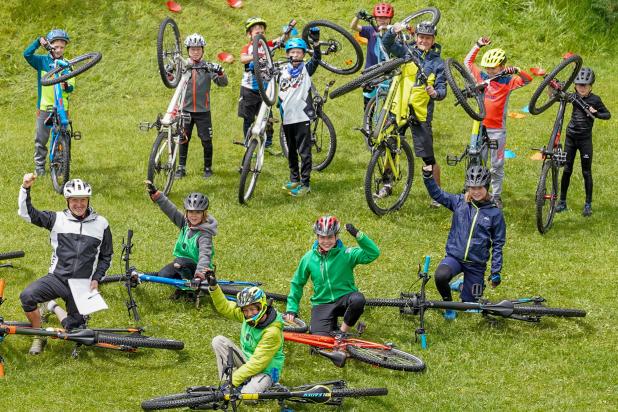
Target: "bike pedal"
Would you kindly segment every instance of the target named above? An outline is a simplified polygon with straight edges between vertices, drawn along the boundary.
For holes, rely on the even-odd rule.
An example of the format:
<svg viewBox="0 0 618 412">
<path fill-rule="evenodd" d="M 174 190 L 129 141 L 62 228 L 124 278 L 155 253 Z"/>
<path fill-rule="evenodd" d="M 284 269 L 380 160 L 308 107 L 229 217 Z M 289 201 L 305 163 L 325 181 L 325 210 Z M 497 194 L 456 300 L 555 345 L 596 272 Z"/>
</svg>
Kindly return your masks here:
<svg viewBox="0 0 618 412">
<path fill-rule="evenodd" d="M 139 125 L 139 130 L 142 131 L 146 132 L 150 130 L 153 126 L 154 125 L 149 122 L 141 122 Z"/>
<path fill-rule="evenodd" d="M 244 148 L 245 144 L 243 141 L 238 141 L 234 140 L 233 143 L 233 144 L 243 146 Z"/>
<path fill-rule="evenodd" d="M 81 140 L 82 136 L 81 132 L 77 131 L 76 131 L 72 133 L 72 138 L 75 140 Z"/>
</svg>

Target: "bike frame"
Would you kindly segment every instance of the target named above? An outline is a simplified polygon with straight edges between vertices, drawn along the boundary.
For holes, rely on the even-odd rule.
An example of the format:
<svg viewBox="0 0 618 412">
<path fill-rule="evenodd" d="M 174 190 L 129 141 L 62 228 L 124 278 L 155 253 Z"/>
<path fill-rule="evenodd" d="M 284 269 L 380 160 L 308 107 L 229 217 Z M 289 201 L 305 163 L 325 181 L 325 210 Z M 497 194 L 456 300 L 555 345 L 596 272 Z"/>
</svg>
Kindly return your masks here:
<svg viewBox="0 0 618 412">
<path fill-rule="evenodd" d="M 64 104 L 63 93 L 61 83 L 57 83 L 53 86 L 54 90 L 54 104 L 52 116 L 53 123 L 51 131 L 51 141 L 49 155 L 49 160 L 50 164 L 53 162 L 59 136 L 65 132 L 69 139 L 68 143 L 70 147 L 70 140 L 73 136 L 72 127 L 68 113 L 65 109 Z M 62 66 L 64 61 L 57 58 L 54 62 L 54 68 Z M 59 72 L 56 76 L 57 77 L 61 76 L 61 72 Z"/>
</svg>

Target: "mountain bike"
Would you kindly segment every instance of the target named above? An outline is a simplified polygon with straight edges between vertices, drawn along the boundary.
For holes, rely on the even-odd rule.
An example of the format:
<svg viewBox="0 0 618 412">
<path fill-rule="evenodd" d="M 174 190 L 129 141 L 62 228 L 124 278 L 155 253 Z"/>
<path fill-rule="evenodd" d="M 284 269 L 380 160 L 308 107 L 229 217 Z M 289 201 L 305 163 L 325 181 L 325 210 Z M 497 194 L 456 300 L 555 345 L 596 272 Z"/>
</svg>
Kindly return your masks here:
<svg viewBox="0 0 618 412">
<path fill-rule="evenodd" d="M 22 251 L 13 251 L 11 252 L 0 253 L 0 261 L 5 260 L 24 257 L 26 252 Z M 0 264 L 0 268 L 7 267 L 12 267 L 12 263 L 3 263 L 5 264 Z"/>
<path fill-rule="evenodd" d="M 32 328 L 29 322 L 7 321 L 0 315 L 0 344 L 7 335 L 22 335 L 43 337 L 74 342 L 76 345 L 72 352 L 72 357 L 77 357 L 79 346 L 92 346 L 129 352 L 134 352 L 139 348 L 146 348 L 180 350 L 184 348 L 184 342 L 176 340 L 150 337 L 143 334 L 144 328 L 91 328 L 85 327 L 68 331 L 61 328 Z M 4 279 L 0 279 L 0 305 L 6 301 L 3 297 L 5 285 Z M 0 377 L 4 375 L 3 360 L 0 355 Z"/>
<path fill-rule="evenodd" d="M 101 60 L 101 53 L 93 52 L 82 55 L 70 60 L 54 59 L 54 68 L 41 77 L 41 86 L 54 86 L 54 105 L 46 108 L 50 115 L 45 121 L 45 125 L 51 128 L 51 140 L 49 154 L 50 173 L 54 189 L 59 193 L 63 192 L 64 184 L 70 179 L 71 139 L 78 140 L 82 138 L 81 132 L 73 130 L 72 122 L 69 118 L 69 114 L 65 109 L 61 83 L 66 81 L 90 69 Z M 52 46 L 46 43 L 45 47 L 48 51 L 52 51 Z"/>
<path fill-rule="evenodd" d="M 361 388 L 357 389 L 349 388 L 344 380 L 335 380 L 309 384 L 293 387 L 286 387 L 278 382 L 262 393 L 242 393 L 232 385 L 232 376 L 234 365 L 232 348 L 230 350 L 226 364 L 224 378 L 219 386 L 196 386 L 187 388 L 185 392 L 151 399 L 142 402 L 141 407 L 145 410 L 155 410 L 181 408 L 186 407 L 193 409 L 229 410 L 236 411 L 240 403 L 245 400 L 250 401 L 277 401 L 281 411 L 287 411 L 286 402 L 322 404 L 336 406 L 340 406 L 346 397 L 357 398 L 367 396 L 383 396 L 388 394 L 388 390 L 384 388 Z"/>
<path fill-rule="evenodd" d="M 336 131 L 330 119 L 323 110 L 324 105 L 328 98 L 328 94 L 330 87 L 334 84 L 334 80 L 330 80 L 327 84 L 321 97 L 318 91 L 314 84 L 311 85 L 313 99 L 312 102 L 315 113 L 315 118 L 311 120 L 310 130 L 311 136 L 312 160 L 312 169 L 318 171 L 324 170 L 332 161 L 336 152 L 337 140 Z M 284 130 L 282 126 L 280 129 L 280 143 L 284 156 L 287 158 L 289 154 Z"/>
<path fill-rule="evenodd" d="M 260 174 L 263 166 L 266 137 L 266 128 L 272 107 L 277 100 L 280 76 L 282 71 L 288 63 L 288 59 L 277 61 L 272 60 L 276 50 L 283 47 L 282 41 L 270 47 L 263 34 L 253 38 L 252 47 L 254 73 L 259 93 L 263 101 L 255 120 L 248 132 L 243 144 L 246 148 L 239 170 L 240 176 L 238 199 L 240 204 L 246 204 L 253 195 Z M 362 52 L 357 42 L 346 30 L 331 22 L 323 20 L 316 20 L 308 23 L 303 30 L 303 37 L 307 42 L 310 29 L 317 26 L 320 30 L 320 48 L 323 58 L 319 64 L 329 71 L 340 74 L 348 74 L 357 71 L 362 63 Z M 292 30 L 297 21 L 292 20 L 287 26 L 283 33 L 284 37 Z M 335 145 L 331 142 L 327 157 L 330 152 L 334 155 Z M 313 45 L 309 44 L 308 54 L 313 56 Z M 351 48 L 355 53 L 347 53 Z"/>
<path fill-rule="evenodd" d="M 561 61 L 549 74 L 547 74 L 533 94 L 528 107 L 531 114 L 536 115 L 541 114 L 558 100 L 559 106 L 549 140 L 546 146 L 537 149 L 542 155 L 543 161 L 535 196 L 536 210 L 536 224 L 539 232 L 544 235 L 552 226 L 559 190 L 558 185 L 560 170 L 566 163 L 566 153 L 563 149 L 561 138 L 562 129 L 566 107 L 568 103 L 576 104 L 585 111 L 589 117 L 595 117 L 589 112 L 589 107 L 577 93 L 571 93 L 567 91 L 582 67 L 582 58 L 577 55 L 573 55 Z"/>
<path fill-rule="evenodd" d="M 543 316 L 566 317 L 586 317 L 586 311 L 578 309 L 555 308 L 544 306 L 545 299 L 539 296 L 512 300 L 503 300 L 499 302 L 491 302 L 481 298 L 483 291 L 483 285 L 473 285 L 473 295 L 477 297 L 478 302 L 429 301 L 426 296 L 426 285 L 431 277 L 428 273 L 430 257 L 426 255 L 422 271 L 419 264 L 418 278 L 421 282 L 420 291 L 415 293 L 401 292 L 399 299 L 386 299 L 380 298 L 366 299 L 366 307 L 397 307 L 402 314 L 419 315 L 419 326 L 415 331 L 415 340 L 420 339 L 423 350 L 427 347 L 425 325 L 425 311 L 429 309 L 446 309 L 477 313 L 487 317 L 497 317 L 506 318 L 529 322 L 539 322 Z"/>
<path fill-rule="evenodd" d="M 330 98 L 336 98 L 357 88 L 375 84 L 390 79 L 391 83 L 376 120 L 365 120 L 365 125 L 372 124 L 372 126 L 363 127 L 367 146 L 371 149 L 372 154 L 365 174 L 364 187 L 365 198 L 369 207 L 375 214 L 380 216 L 400 209 L 406 201 L 412 186 L 414 174 L 414 161 L 412 148 L 402 135 L 412 118 L 404 118 L 402 107 L 394 107 L 395 98 L 404 94 L 404 84 L 402 77 L 402 68 L 407 64 L 417 65 L 417 85 L 427 84 L 428 77 L 423 71 L 421 61 L 414 51 L 410 51 L 405 57 L 390 60 L 376 65 L 356 79 L 342 86 L 330 93 Z M 430 21 L 438 23 L 440 14 L 437 8 L 427 8 L 410 15 L 400 23 L 407 26 L 412 19 L 421 16 L 431 16 Z M 377 100 L 368 107 L 367 116 L 373 119 L 381 101 Z M 411 47 L 400 32 L 399 40 L 404 46 Z"/>
<path fill-rule="evenodd" d="M 147 179 L 158 187 L 163 187 L 162 192 L 167 195 L 171 190 L 179 160 L 179 145 L 186 143 L 185 126 L 190 120 L 190 114 L 182 110 L 184 102 L 187 86 L 193 70 L 214 71 L 212 63 L 202 62 L 197 65 L 186 64 L 180 44 L 180 33 L 177 25 L 172 18 L 166 17 L 160 25 L 157 38 L 157 60 L 160 74 L 165 87 L 176 89 L 164 115 L 159 114 L 154 122 L 141 122 L 139 126 L 140 130 L 145 131 L 156 128 L 157 134 L 150 153 L 148 163 Z"/>
</svg>

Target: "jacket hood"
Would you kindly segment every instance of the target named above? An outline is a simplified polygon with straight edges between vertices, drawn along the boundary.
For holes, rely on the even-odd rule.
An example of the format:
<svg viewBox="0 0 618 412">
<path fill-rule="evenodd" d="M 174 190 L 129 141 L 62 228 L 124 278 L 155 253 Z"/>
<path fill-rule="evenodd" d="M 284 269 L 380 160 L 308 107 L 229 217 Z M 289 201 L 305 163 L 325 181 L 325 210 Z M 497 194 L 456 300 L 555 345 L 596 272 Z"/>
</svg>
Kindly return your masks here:
<svg viewBox="0 0 618 412">
<path fill-rule="evenodd" d="M 81 219 L 72 214 L 72 212 L 67 208 L 63 211 L 66 217 L 70 220 L 75 221 L 79 221 L 84 222 L 91 221 L 96 219 L 98 215 L 91 207 L 88 207 L 87 211 L 87 215 L 85 218 Z"/>
<path fill-rule="evenodd" d="M 204 233 L 210 234 L 211 236 L 215 236 L 217 233 L 217 229 L 218 223 L 216 219 L 212 216 L 209 215 L 206 221 L 197 226 L 190 226 L 190 230 L 200 231 Z"/>
</svg>

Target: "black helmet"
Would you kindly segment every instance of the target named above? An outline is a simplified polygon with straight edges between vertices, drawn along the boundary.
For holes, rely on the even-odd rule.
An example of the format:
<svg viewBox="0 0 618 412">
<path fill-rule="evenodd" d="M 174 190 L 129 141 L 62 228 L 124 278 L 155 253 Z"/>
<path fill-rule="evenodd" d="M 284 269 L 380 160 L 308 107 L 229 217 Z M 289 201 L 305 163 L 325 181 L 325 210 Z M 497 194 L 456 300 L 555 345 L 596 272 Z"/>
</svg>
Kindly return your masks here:
<svg viewBox="0 0 618 412">
<path fill-rule="evenodd" d="M 209 203 L 207 196 L 201 193 L 197 192 L 192 192 L 185 198 L 184 202 L 184 206 L 185 210 L 190 211 L 204 211 L 208 209 Z"/>
<path fill-rule="evenodd" d="M 466 175 L 466 187 L 478 187 L 483 186 L 487 188 L 489 187 L 491 175 L 488 169 L 482 166 L 472 166 L 467 170 Z"/>
<path fill-rule="evenodd" d="M 435 36 L 437 35 L 437 29 L 435 25 L 428 21 L 424 21 L 417 24 L 415 29 L 415 33 L 417 34 L 421 34 Z"/>
<path fill-rule="evenodd" d="M 579 72 L 576 77 L 574 81 L 575 85 L 593 85 L 595 81 L 595 75 L 592 69 L 588 67 L 583 67 Z"/>
</svg>

